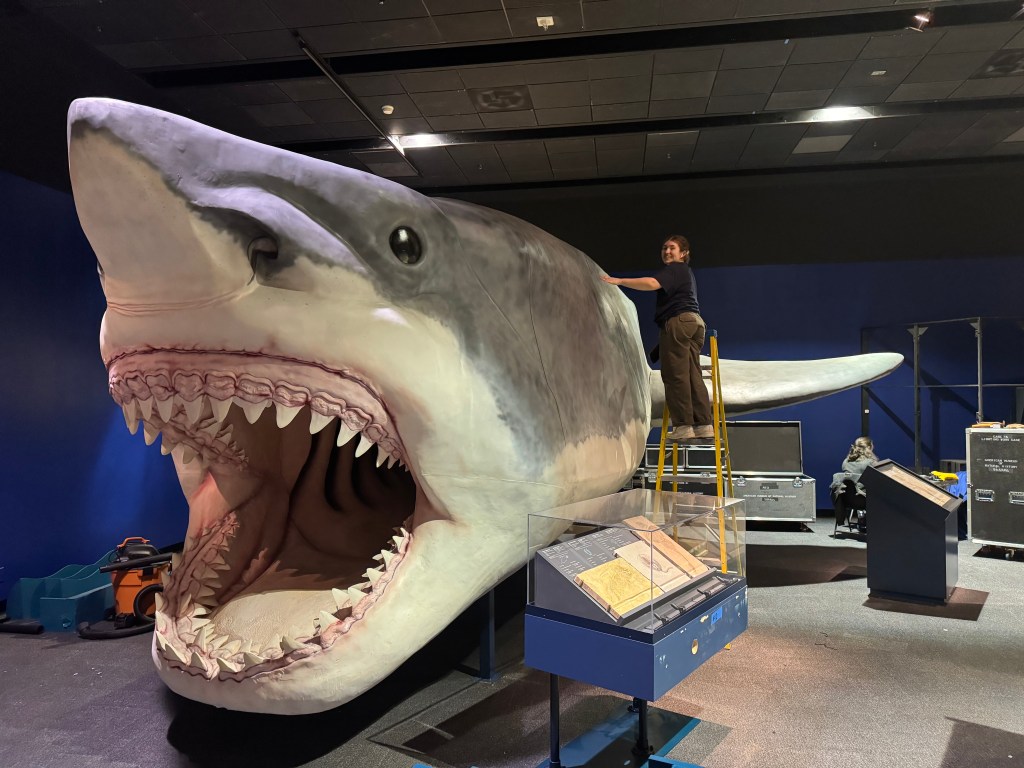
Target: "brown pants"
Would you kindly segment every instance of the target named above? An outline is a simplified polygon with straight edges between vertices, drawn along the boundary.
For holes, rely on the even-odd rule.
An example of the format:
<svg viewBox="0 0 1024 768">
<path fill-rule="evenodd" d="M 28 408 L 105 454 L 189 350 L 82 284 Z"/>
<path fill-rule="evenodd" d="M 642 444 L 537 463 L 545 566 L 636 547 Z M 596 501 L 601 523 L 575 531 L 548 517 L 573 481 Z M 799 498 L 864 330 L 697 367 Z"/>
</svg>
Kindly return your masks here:
<svg viewBox="0 0 1024 768">
<path fill-rule="evenodd" d="M 689 312 L 675 316 L 667 321 L 659 336 L 659 349 L 662 377 L 673 426 L 699 425 L 710 425 L 713 420 L 709 394 L 703 379 L 700 364 L 700 352 L 705 339 L 705 324 L 699 315 Z"/>
</svg>

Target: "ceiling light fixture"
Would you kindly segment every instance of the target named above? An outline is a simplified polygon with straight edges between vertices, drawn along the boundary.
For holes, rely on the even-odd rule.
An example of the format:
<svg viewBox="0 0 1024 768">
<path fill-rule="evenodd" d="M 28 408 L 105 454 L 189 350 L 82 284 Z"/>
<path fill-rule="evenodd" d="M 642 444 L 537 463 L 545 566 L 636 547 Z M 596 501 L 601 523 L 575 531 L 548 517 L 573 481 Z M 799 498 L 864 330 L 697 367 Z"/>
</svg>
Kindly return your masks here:
<svg viewBox="0 0 1024 768">
<path fill-rule="evenodd" d="M 810 118 L 810 122 L 831 122 L 853 120 L 861 120 L 870 119 L 875 116 L 867 110 L 861 107 L 840 107 L 828 107 L 821 109 L 813 110 Z"/>
<path fill-rule="evenodd" d="M 883 76 L 887 73 L 887 70 L 875 70 L 870 73 L 870 76 L 874 77 Z"/>
<path fill-rule="evenodd" d="M 537 16 L 536 20 L 538 27 L 542 28 L 546 32 L 550 28 L 554 26 L 554 20 L 552 16 Z"/>
<path fill-rule="evenodd" d="M 383 114 L 389 116 L 393 114 L 394 110 L 394 106 L 389 104 L 381 106 L 381 110 Z"/>
<path fill-rule="evenodd" d="M 931 11 L 924 11 L 924 12 L 917 14 L 913 17 L 913 23 L 906 29 L 920 32 L 933 21 L 933 15 Z"/>
<path fill-rule="evenodd" d="M 414 134 L 396 137 L 404 148 L 418 148 L 440 146 L 446 143 L 442 137 L 435 134 Z"/>
</svg>

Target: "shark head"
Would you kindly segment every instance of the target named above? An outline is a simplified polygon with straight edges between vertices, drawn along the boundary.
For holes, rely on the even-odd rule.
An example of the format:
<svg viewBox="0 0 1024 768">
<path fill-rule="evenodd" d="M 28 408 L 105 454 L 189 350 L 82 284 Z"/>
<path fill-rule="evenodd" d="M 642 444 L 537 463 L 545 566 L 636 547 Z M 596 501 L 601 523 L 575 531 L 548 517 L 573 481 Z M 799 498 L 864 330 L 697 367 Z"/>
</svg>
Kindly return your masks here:
<svg viewBox="0 0 1024 768">
<path fill-rule="evenodd" d="M 152 657 L 167 686 L 189 698 L 232 709 L 287 714 L 314 713 L 346 702 L 381 681 L 478 597 L 525 562 L 527 513 L 615 491 L 637 466 L 649 428 L 652 395 L 634 307 L 618 290 L 599 282 L 600 269 L 580 252 L 514 217 L 459 202 L 432 199 L 376 176 L 251 142 L 168 113 L 112 100 L 86 98 L 71 105 L 68 127 L 70 169 L 78 216 L 95 251 L 108 306 L 100 330 L 112 398 L 123 408 L 127 425 L 172 457 L 190 510 L 184 548 L 159 601 Z"/>
</svg>

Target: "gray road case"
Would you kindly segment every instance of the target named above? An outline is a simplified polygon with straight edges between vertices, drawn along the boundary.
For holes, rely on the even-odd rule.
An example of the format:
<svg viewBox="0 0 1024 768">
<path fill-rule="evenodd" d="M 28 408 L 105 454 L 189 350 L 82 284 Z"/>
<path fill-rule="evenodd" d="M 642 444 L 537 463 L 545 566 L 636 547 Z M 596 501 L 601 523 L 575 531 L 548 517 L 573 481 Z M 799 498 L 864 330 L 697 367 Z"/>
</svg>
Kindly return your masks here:
<svg viewBox="0 0 1024 768">
<path fill-rule="evenodd" d="M 733 471 L 735 497 L 745 499 L 746 520 L 763 521 L 812 522 L 816 517 L 815 480 L 802 472 L 802 444 L 799 421 L 738 421 L 727 423 Z M 679 474 L 675 476 L 681 492 L 716 495 L 714 445 L 679 445 Z M 648 484 L 654 485 L 659 446 L 648 445 L 647 470 Z M 664 489 L 672 490 L 671 449 L 667 449 Z"/>
<path fill-rule="evenodd" d="M 1024 429 L 967 428 L 968 513 L 971 540 L 978 543 L 1024 549 Z"/>
</svg>

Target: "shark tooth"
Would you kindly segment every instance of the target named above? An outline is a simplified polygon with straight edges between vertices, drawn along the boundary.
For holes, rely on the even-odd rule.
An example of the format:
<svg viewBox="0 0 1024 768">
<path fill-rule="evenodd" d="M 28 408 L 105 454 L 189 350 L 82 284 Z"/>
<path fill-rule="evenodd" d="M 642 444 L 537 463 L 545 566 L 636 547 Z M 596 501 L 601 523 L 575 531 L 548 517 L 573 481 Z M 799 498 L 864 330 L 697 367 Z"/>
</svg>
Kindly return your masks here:
<svg viewBox="0 0 1024 768">
<path fill-rule="evenodd" d="M 206 625 L 210 624 L 210 619 L 205 618 L 201 618 L 195 615 L 196 614 L 191 614 L 190 619 L 190 623 L 193 630 L 204 629 L 206 628 Z"/>
<path fill-rule="evenodd" d="M 154 601 L 155 609 L 158 613 L 163 611 L 165 603 L 164 599 L 161 593 L 158 592 L 154 594 Z"/>
<path fill-rule="evenodd" d="M 200 628 L 196 638 L 195 643 L 200 649 L 204 651 L 208 650 L 209 630 L 208 622 Z M 195 626 L 195 622 L 193 622 L 193 626 Z"/>
<path fill-rule="evenodd" d="M 199 669 L 206 670 L 206 666 L 204 661 L 197 651 L 193 650 L 191 656 L 189 663 L 190 665 Z"/>
<path fill-rule="evenodd" d="M 350 606 L 352 602 L 351 594 L 336 588 L 332 588 L 331 592 L 338 609 L 341 609 Z M 360 600 L 362 594 L 360 592 Z"/>
<path fill-rule="evenodd" d="M 261 657 L 248 652 L 242 652 L 245 667 L 250 667 L 264 663 L 265 659 Z"/>
<path fill-rule="evenodd" d="M 221 423 L 217 421 L 213 421 L 208 425 L 201 428 L 201 431 L 212 439 L 216 438 L 221 428 Z"/>
<path fill-rule="evenodd" d="M 165 633 L 167 630 L 167 626 L 168 622 L 166 616 L 158 610 L 155 614 L 155 621 L 157 636 L 161 638 L 161 633 Z"/>
<path fill-rule="evenodd" d="M 157 400 L 156 405 L 159 415 L 164 422 L 169 422 L 173 411 L 173 398 L 168 398 L 164 400 Z"/>
<path fill-rule="evenodd" d="M 138 430 L 139 419 L 134 413 L 133 407 L 129 405 L 122 408 L 126 426 L 131 434 L 135 435 Z"/>
<path fill-rule="evenodd" d="M 230 638 L 226 635 L 218 635 L 209 639 L 209 644 L 211 649 L 216 650 L 223 648 L 228 642 Z"/>
<path fill-rule="evenodd" d="M 173 451 L 176 446 L 176 444 L 170 440 L 166 434 L 164 434 L 161 443 L 161 455 L 169 455 Z"/>
<path fill-rule="evenodd" d="M 356 587 L 348 587 L 347 592 L 352 605 L 358 604 L 366 595 L 364 591 Z"/>
<path fill-rule="evenodd" d="M 360 431 L 351 429 L 343 423 L 339 425 L 339 431 L 336 445 L 340 447 L 348 443 Z"/>
<path fill-rule="evenodd" d="M 209 401 L 217 423 L 222 422 L 227 416 L 231 406 L 231 399 L 225 400 L 217 400 L 211 397 Z"/>
<path fill-rule="evenodd" d="M 237 672 L 238 670 L 235 664 L 221 657 L 217 657 L 216 661 L 220 670 L 225 672 L 232 673 Z"/>
<path fill-rule="evenodd" d="M 238 639 L 232 639 L 222 648 L 228 656 L 233 656 L 239 653 L 241 649 L 242 641 Z"/>
<path fill-rule="evenodd" d="M 392 537 L 392 540 L 396 543 L 396 547 L 400 549 L 406 537 L 397 535 Z"/>
<path fill-rule="evenodd" d="M 182 664 L 187 664 L 186 658 L 184 656 L 176 647 L 173 643 L 167 642 L 164 650 L 166 655 L 170 655 L 175 660 Z"/>
<path fill-rule="evenodd" d="M 190 610 L 193 606 L 191 595 L 186 593 L 183 597 L 179 606 L 179 616 L 185 616 L 190 614 Z"/>
<path fill-rule="evenodd" d="M 160 569 L 160 574 L 161 584 L 165 591 L 169 587 L 170 583 L 170 574 L 169 569 Z"/>
<path fill-rule="evenodd" d="M 381 571 L 375 568 L 368 568 L 364 574 L 365 577 L 369 579 L 371 585 L 375 585 L 383 575 Z"/>
<path fill-rule="evenodd" d="M 187 423 L 191 425 L 196 423 L 202 414 L 205 396 L 200 395 L 191 401 L 183 401 L 183 404 L 186 416 Z"/>
<path fill-rule="evenodd" d="M 321 631 L 322 631 L 328 627 L 336 621 L 337 621 L 337 617 L 332 614 L 325 611 L 320 611 L 319 615 Z"/>
<path fill-rule="evenodd" d="M 197 452 L 188 445 L 182 444 L 180 446 L 182 450 L 181 459 L 183 464 L 188 464 L 196 458 Z"/>
<path fill-rule="evenodd" d="M 152 445 L 156 440 L 159 434 L 159 430 L 154 427 L 147 421 L 143 424 L 144 437 L 146 445 Z"/>
<path fill-rule="evenodd" d="M 309 427 L 310 434 L 315 434 L 322 430 L 334 417 L 330 415 L 321 414 L 311 410 L 311 419 Z"/>
<path fill-rule="evenodd" d="M 144 421 L 148 421 L 151 419 L 153 406 L 153 398 L 147 398 L 137 401 L 139 412 Z"/>
<path fill-rule="evenodd" d="M 182 561 L 182 555 L 176 552 L 171 554 L 171 567 L 172 571 L 180 566 Z"/>
<path fill-rule="evenodd" d="M 288 406 L 280 403 L 276 403 L 276 422 L 278 427 L 283 429 L 292 421 L 301 409 L 301 406 Z"/>
<path fill-rule="evenodd" d="M 201 604 L 196 603 L 193 607 L 192 615 L 198 618 L 201 617 L 209 615 L 209 609 L 205 606 Z"/>
<path fill-rule="evenodd" d="M 383 447 L 378 445 L 378 454 L 376 460 L 376 466 L 379 467 L 383 464 L 389 454 L 385 450 Z"/>
<path fill-rule="evenodd" d="M 214 591 L 211 587 L 207 585 L 203 585 L 196 594 L 196 598 L 200 600 L 205 598 L 209 598 L 214 596 Z M 197 612 L 198 614 L 198 607 Z"/>
<path fill-rule="evenodd" d="M 388 567 L 395 556 L 395 554 L 391 552 L 386 550 L 382 550 L 381 555 L 386 568 Z"/>
<path fill-rule="evenodd" d="M 295 640 L 286 634 L 282 636 L 280 644 L 282 650 L 285 654 L 304 649 L 306 646 Z"/>
<path fill-rule="evenodd" d="M 381 551 L 373 556 L 372 560 L 380 561 L 384 559 L 384 551 Z"/>
<path fill-rule="evenodd" d="M 209 566 L 212 567 L 219 565 L 227 565 L 226 561 L 220 553 L 215 553 L 214 557 L 209 561 Z"/>
<path fill-rule="evenodd" d="M 168 642 L 164 636 L 160 634 L 156 634 L 155 638 L 158 648 L 162 651 L 167 650 Z"/>
<path fill-rule="evenodd" d="M 366 453 L 374 443 L 361 433 L 359 445 L 356 447 L 355 456 L 359 457 Z"/>
<path fill-rule="evenodd" d="M 398 460 L 394 455 L 389 455 L 387 463 L 387 469 L 391 469 Z"/>
<path fill-rule="evenodd" d="M 242 409 L 249 424 L 255 424 L 258 420 L 263 411 L 269 403 L 265 401 L 258 403 L 251 403 L 238 397 L 231 398 L 233 403 Z"/>
</svg>

